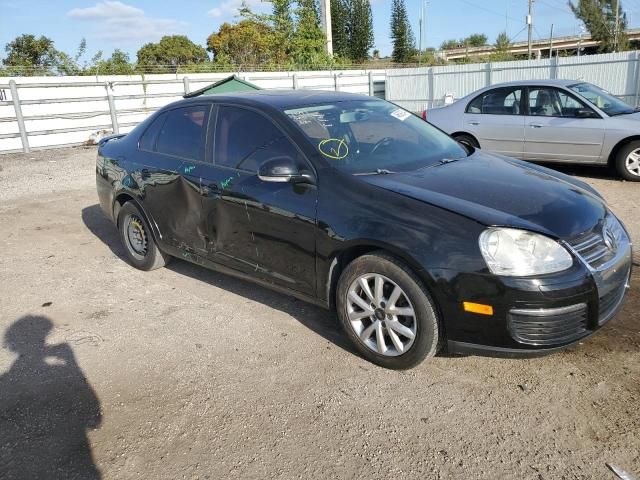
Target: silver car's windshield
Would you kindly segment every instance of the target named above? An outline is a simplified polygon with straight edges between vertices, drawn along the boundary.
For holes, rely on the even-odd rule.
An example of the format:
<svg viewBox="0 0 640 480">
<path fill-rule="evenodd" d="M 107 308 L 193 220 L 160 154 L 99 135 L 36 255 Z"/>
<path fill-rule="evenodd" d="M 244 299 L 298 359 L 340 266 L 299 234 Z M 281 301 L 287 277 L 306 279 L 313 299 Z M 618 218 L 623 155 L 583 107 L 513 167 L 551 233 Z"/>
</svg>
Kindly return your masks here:
<svg viewBox="0 0 640 480">
<path fill-rule="evenodd" d="M 604 90 L 592 84 L 586 83 L 580 83 L 578 84 L 570 85 L 569 88 L 573 91 L 586 99 L 610 116 L 620 115 L 634 113 L 636 110 L 621 100 Z"/>
<path fill-rule="evenodd" d="M 321 154 L 340 170 L 354 174 L 379 174 L 396 172 L 411 171 L 467 156 L 468 154 L 460 145 L 444 133 L 425 122 L 416 116 L 388 102 L 377 100 L 354 100 L 322 105 L 311 105 L 284 111 L 298 126 Z"/>
</svg>

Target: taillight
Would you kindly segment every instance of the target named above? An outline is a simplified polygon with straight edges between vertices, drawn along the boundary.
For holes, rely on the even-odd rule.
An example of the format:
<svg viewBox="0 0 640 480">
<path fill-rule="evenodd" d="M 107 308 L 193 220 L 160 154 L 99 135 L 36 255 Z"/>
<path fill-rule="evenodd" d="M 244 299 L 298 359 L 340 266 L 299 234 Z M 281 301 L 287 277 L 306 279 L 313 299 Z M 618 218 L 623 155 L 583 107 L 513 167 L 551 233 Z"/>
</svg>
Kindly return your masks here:
<svg viewBox="0 0 640 480">
<path fill-rule="evenodd" d="M 422 118 L 425 122 L 427 119 L 427 110 L 423 110 L 422 114 Z"/>
</svg>

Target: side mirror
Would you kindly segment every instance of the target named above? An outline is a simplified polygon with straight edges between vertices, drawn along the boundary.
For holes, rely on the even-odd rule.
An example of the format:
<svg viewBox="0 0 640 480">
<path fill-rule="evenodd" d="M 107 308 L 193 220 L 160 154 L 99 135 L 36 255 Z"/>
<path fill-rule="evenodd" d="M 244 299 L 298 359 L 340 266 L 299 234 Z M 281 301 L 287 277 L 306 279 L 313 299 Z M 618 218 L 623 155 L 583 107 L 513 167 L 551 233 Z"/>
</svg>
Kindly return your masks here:
<svg viewBox="0 0 640 480">
<path fill-rule="evenodd" d="M 575 111 L 575 117 L 578 118 L 598 118 L 596 114 L 591 110 L 586 108 L 580 108 Z"/>
<path fill-rule="evenodd" d="M 293 183 L 312 183 L 312 179 L 310 175 L 301 173 L 293 159 L 289 157 L 283 156 L 281 157 L 274 157 L 264 162 L 260 167 L 258 173 L 258 178 L 265 182 L 277 182 L 282 183 L 286 182 Z"/>
</svg>

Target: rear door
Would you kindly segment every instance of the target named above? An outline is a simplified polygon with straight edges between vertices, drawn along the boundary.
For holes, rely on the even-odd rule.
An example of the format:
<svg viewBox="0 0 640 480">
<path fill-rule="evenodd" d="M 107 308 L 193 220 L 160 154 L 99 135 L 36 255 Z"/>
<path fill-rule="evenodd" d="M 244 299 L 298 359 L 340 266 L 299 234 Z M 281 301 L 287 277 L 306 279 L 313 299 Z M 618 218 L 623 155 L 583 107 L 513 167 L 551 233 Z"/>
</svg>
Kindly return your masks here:
<svg viewBox="0 0 640 480">
<path fill-rule="evenodd" d="M 203 166 L 206 159 L 208 126 L 210 105 L 190 105 L 172 109 L 160 115 L 142 135 L 139 145 L 142 161 L 139 174 L 143 190 L 142 195 L 144 207 L 157 224 L 162 243 L 184 250 L 204 251 L 203 235 L 200 230 L 201 222 L 201 191 L 199 171 Z"/>
<path fill-rule="evenodd" d="M 482 149 L 522 159 L 524 150 L 524 116 L 522 112 L 523 87 L 502 87 L 487 91 L 479 95 L 467 105 L 464 115 L 464 129 L 475 136 L 478 140 Z"/>
<path fill-rule="evenodd" d="M 527 96 L 527 108 L 525 136 L 525 159 L 539 161 L 553 161 L 593 163 L 598 161 L 602 151 L 605 132 L 605 123 L 599 114 L 565 89 L 546 87 L 529 87 Z M 584 118 L 588 114 L 592 118 Z"/>
<path fill-rule="evenodd" d="M 251 108 L 231 105 L 216 106 L 213 163 L 203 173 L 203 227 L 209 243 L 209 258 L 233 268 L 260 277 L 265 280 L 308 294 L 315 294 L 315 241 L 317 190 L 314 185 L 263 182 L 256 176 L 260 165 L 271 158 L 285 156 L 293 158 L 301 171 L 311 171 L 310 165 L 296 146 L 270 118 Z"/>
</svg>

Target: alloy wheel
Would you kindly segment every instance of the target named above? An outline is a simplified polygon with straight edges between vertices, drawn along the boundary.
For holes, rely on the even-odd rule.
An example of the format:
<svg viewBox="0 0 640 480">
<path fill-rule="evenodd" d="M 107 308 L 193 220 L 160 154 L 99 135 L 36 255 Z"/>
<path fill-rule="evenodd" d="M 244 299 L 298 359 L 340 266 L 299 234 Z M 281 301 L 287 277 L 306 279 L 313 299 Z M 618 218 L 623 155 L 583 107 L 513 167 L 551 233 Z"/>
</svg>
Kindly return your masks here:
<svg viewBox="0 0 640 480">
<path fill-rule="evenodd" d="M 348 290 L 346 306 L 350 325 L 362 343 L 375 353 L 386 356 L 398 356 L 407 352 L 413 344 L 417 333 L 417 321 L 415 311 L 408 297 L 399 285 L 381 274 L 368 273 L 360 276 L 353 281 Z"/>
<path fill-rule="evenodd" d="M 625 167 L 629 173 L 635 176 L 640 176 L 640 148 L 633 151 L 628 155 L 625 163 Z"/>
</svg>

